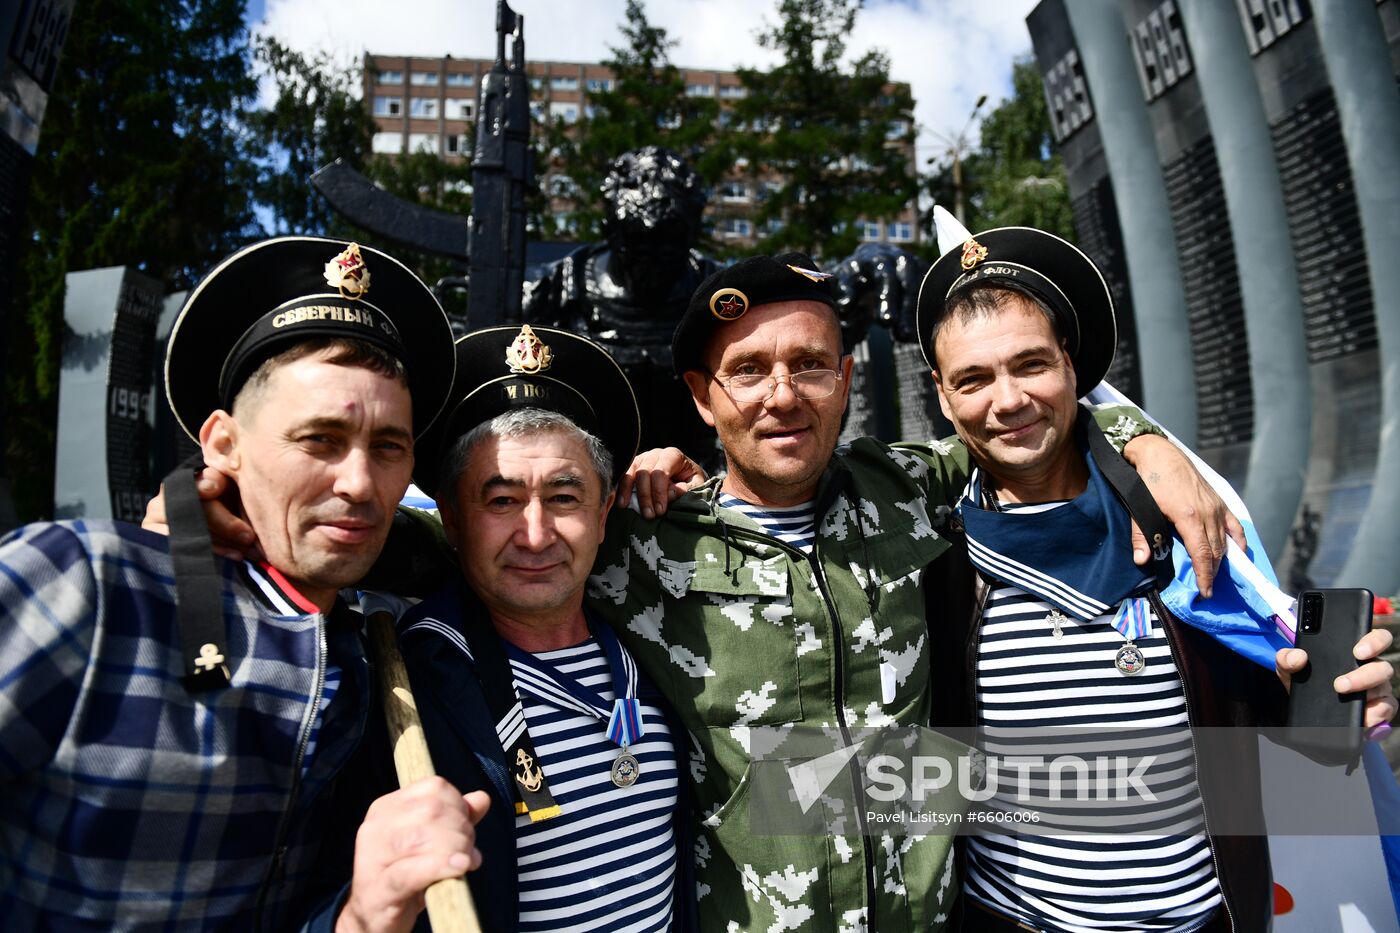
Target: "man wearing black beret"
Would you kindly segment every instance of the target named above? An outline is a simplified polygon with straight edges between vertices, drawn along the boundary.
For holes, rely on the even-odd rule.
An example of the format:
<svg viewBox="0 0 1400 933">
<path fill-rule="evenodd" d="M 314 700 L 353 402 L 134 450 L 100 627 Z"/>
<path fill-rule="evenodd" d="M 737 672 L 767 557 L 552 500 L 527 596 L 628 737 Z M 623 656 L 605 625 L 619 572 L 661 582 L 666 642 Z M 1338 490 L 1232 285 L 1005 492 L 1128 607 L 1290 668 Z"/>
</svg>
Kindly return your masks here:
<svg viewBox="0 0 1400 933">
<path fill-rule="evenodd" d="M 1110 734 L 1115 754 L 1134 764 L 1146 798 L 1130 793 L 1075 810 L 1049 767 L 1031 768 L 1027 796 L 1003 786 L 987 805 L 990 813 L 1023 816 L 1033 832 L 990 830 L 966 835 L 961 929 L 972 931 L 1091 929 L 1233 931 L 1267 930 L 1274 910 L 1269 858 L 1259 801 L 1258 734 L 1244 727 L 1280 723 L 1284 693 L 1280 678 L 1305 668 L 1306 652 L 1279 647 L 1272 618 L 1263 618 L 1248 657 L 1207 635 L 1238 602 L 1225 602 L 1238 579 L 1224 573 L 1214 584 L 1219 601 L 1184 592 L 1171 561 L 1170 534 L 1139 477 L 1126 467 L 1076 400 L 1100 384 L 1112 361 L 1116 328 L 1110 293 L 1096 266 L 1074 246 L 1044 231 L 1012 226 L 979 233 L 939 259 L 926 276 L 918 299 L 917 330 L 944 411 L 966 445 L 976 468 L 956 508 L 964 530 L 931 573 L 927 616 L 933 656 L 934 726 L 984 728 L 988 754 L 1050 761 Z M 1387 722 L 1395 711 L 1388 663 L 1372 661 L 1338 680 L 1339 693 L 1368 691 L 1366 725 Z M 1150 567 L 1137 567 L 1125 554 L 1130 516 L 1163 536 Z M 1391 637 L 1378 629 L 1354 646 L 1358 660 L 1377 658 Z M 1191 624 L 1206 610 L 1214 627 L 1203 630 Z M 1072 730 L 1094 730 L 1076 744 Z"/>
<path fill-rule="evenodd" d="M 209 463 L 239 480 L 240 509 L 260 539 L 264 560 L 226 561 L 212 555 L 188 468 L 168 477 L 173 535 L 168 538 L 120 523 L 81 520 L 27 525 L 0 540 L 0 907 L 6 929 L 282 929 L 300 918 L 328 813 L 329 790 L 366 728 L 371 690 L 359 620 L 336 595 L 376 559 L 413 465 L 413 441 L 441 409 L 454 368 L 450 326 L 432 294 L 406 267 L 379 251 L 333 240 L 297 237 L 260 242 L 229 257 L 193 290 L 174 327 L 166 361 L 166 389 L 173 411 Z M 385 805 L 407 811 L 434 802 L 444 818 L 420 832 L 428 875 L 462 874 L 473 858 L 473 824 L 481 812 L 439 780 L 405 790 Z"/>
<path fill-rule="evenodd" d="M 618 510 L 588 591 L 599 610 L 614 621 L 627 647 L 666 690 L 703 753 L 696 771 L 700 816 L 698 891 L 703 928 L 822 930 L 862 926 L 883 931 L 941 928 L 957 893 L 947 835 L 911 835 L 864 825 L 864 789 L 853 769 L 838 773 L 829 787 L 837 799 L 856 802 L 844 830 L 824 835 L 762 835 L 751 829 L 750 740 L 755 727 L 837 728 L 844 737 L 869 726 L 927 726 L 931 713 L 930 653 L 922 580 L 926 568 L 949 548 L 943 517 L 968 480 L 962 445 L 933 443 L 892 448 L 867 437 L 836 448 L 854 363 L 843 349 L 832 279 L 802 253 L 747 259 L 713 276 L 698 289 L 674 336 L 673 355 L 701 416 L 719 435 L 728 471 L 671 503 L 662 522 Z M 664 508 L 665 491 L 654 488 L 653 477 L 685 476 L 672 451 L 640 457 L 638 490 L 645 511 Z M 1122 444 L 1147 428 L 1134 412 L 1120 409 L 1098 415 Z M 1192 475 L 1175 493 L 1178 514 L 1208 510 L 1207 497 Z M 1185 460 L 1158 437 L 1161 473 Z M 1154 455 L 1153 440 L 1133 441 L 1135 454 Z"/>
</svg>

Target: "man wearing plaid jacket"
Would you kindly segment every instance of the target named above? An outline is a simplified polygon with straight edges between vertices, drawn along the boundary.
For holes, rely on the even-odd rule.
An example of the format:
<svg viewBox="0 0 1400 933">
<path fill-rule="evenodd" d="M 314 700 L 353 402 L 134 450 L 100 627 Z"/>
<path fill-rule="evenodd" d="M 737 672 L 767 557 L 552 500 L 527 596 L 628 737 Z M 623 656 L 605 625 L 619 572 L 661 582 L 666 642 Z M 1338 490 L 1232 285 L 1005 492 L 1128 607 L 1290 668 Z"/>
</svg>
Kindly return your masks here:
<svg viewBox="0 0 1400 933">
<path fill-rule="evenodd" d="M 120 523 L 81 520 L 25 526 L 0 541 L 0 921 L 6 930 L 282 929 L 300 922 L 333 784 L 366 729 L 372 694 L 359 620 L 336 593 L 359 577 L 379 553 L 412 468 L 412 440 L 441 407 L 455 364 L 448 320 L 424 284 L 392 258 L 365 247 L 311 238 L 283 238 L 254 245 L 227 259 L 191 295 L 172 334 L 165 377 L 172 408 L 209 463 L 239 476 L 242 513 L 257 530 L 266 559 L 217 562 L 191 538 L 168 538 Z M 360 847 L 386 884 L 408 875 L 459 876 L 473 860 L 473 824 L 481 812 L 442 781 L 431 780 L 382 799 L 379 810 L 401 816 Z M 371 926 L 417 905 L 398 903 L 393 890 L 369 888 L 346 914 Z M 436 817 L 414 846 L 396 845 L 393 827 L 421 823 Z M 189 588 L 190 568 L 208 572 Z"/>
</svg>

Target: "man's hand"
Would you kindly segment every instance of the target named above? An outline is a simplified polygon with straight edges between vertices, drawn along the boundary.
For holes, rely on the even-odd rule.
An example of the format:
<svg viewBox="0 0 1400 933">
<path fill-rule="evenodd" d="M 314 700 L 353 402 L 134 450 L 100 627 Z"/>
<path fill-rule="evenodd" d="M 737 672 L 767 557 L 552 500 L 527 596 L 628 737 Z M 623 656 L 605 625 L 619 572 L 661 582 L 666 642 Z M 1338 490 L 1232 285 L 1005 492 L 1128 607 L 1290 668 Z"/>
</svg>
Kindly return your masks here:
<svg viewBox="0 0 1400 933">
<path fill-rule="evenodd" d="M 436 881 L 459 876 L 480 866 L 482 857 L 475 847 L 475 827 L 489 807 L 490 795 L 480 790 L 461 796 L 449 782 L 435 775 L 377 799 L 369 809 L 356 837 L 352 883 L 346 903 L 337 920 L 336 933 L 400 933 L 411 930 L 424 905 L 424 891 Z"/>
<path fill-rule="evenodd" d="M 1384 629 L 1373 629 L 1359 640 L 1352 651 L 1358 661 L 1366 662 L 1356 669 L 1336 678 L 1332 684 L 1338 695 L 1365 691 L 1365 709 L 1362 725 L 1368 729 L 1390 722 L 1400 705 L 1393 693 L 1391 683 L 1393 668 L 1389 662 L 1377 659 L 1392 643 L 1392 634 Z M 1276 668 L 1280 679 L 1286 687 L 1291 687 L 1291 675 L 1302 671 L 1308 663 L 1307 651 L 1297 648 L 1279 649 L 1276 658 Z"/>
<path fill-rule="evenodd" d="M 670 502 L 691 489 L 705 482 L 708 478 L 702 468 L 676 447 L 647 450 L 636 456 L 619 482 L 617 502 L 626 508 L 632 492 L 636 493 L 641 514 L 649 519 L 665 513 Z"/>
<path fill-rule="evenodd" d="M 257 559 L 262 556 L 253 527 L 230 508 L 226 500 L 236 496 L 236 488 L 227 476 L 214 468 L 205 466 L 196 477 L 196 488 L 203 506 L 215 553 L 232 560 Z M 158 493 L 148 504 L 141 528 L 164 535 L 170 534 L 165 507 L 165 491 L 163 483 Z"/>
<path fill-rule="evenodd" d="M 1142 477 L 1163 515 L 1172 524 L 1191 558 L 1200 591 L 1205 596 L 1210 596 L 1218 565 L 1225 555 L 1228 540 L 1233 539 L 1242 549 L 1247 545 L 1243 528 L 1221 499 L 1199 474 L 1186 456 L 1164 437 L 1144 434 L 1131 439 L 1123 450 L 1124 456 Z M 1150 558 L 1150 547 L 1135 521 L 1133 527 L 1134 561 L 1141 566 Z"/>
</svg>

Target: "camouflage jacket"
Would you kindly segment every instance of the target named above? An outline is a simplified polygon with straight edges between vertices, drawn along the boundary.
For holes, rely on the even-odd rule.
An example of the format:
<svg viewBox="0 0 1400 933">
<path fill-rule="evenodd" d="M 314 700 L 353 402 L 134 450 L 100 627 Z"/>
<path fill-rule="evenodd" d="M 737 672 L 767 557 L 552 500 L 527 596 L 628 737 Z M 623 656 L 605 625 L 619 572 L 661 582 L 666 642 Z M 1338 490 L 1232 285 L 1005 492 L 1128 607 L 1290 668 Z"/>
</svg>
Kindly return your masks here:
<svg viewBox="0 0 1400 933">
<path fill-rule="evenodd" d="M 819 487 L 815 547 L 810 557 L 764 533 L 750 518 L 716 505 L 718 478 L 676 501 L 662 521 L 646 521 L 630 510 L 615 510 L 589 586 L 590 605 L 614 624 L 628 648 L 673 702 L 699 747 L 692 764 L 700 816 L 696 859 L 701 927 L 707 930 L 924 930 L 941 926 L 955 893 L 948 835 L 907 836 L 896 831 L 866 838 L 853 825 L 847 834 L 767 835 L 749 831 L 750 727 L 802 724 L 853 729 L 876 725 L 921 725 L 929 722 L 929 652 L 919 578 L 924 568 L 948 547 L 929 512 L 954 500 L 966 483 L 967 455 L 959 444 L 896 450 L 865 437 L 837 451 Z M 882 664 L 892 669 L 893 689 L 882 692 Z"/>
<path fill-rule="evenodd" d="M 930 720 L 930 659 L 921 583 L 924 568 L 950 546 L 938 533 L 967 480 L 968 454 L 957 442 L 890 447 L 868 437 L 837 449 L 818 487 L 815 547 L 810 556 L 764 533 L 750 518 L 716 504 L 720 477 L 675 501 L 664 519 L 648 521 L 629 509 L 614 509 L 588 588 L 589 606 L 614 625 L 629 650 L 672 702 L 697 745 L 691 764 L 698 815 L 696 866 L 701 930 L 789 931 L 927 930 L 942 928 L 957 892 L 949 835 L 873 827 L 862 835 L 859 814 L 829 814 L 825 824 L 850 830 L 786 835 L 751 830 L 750 740 L 752 727 L 839 727 L 843 734 L 866 727 L 927 725 Z M 1095 416 L 1116 446 L 1152 428 L 1119 408 Z M 864 800 L 851 772 L 842 772 L 836 799 Z"/>
</svg>

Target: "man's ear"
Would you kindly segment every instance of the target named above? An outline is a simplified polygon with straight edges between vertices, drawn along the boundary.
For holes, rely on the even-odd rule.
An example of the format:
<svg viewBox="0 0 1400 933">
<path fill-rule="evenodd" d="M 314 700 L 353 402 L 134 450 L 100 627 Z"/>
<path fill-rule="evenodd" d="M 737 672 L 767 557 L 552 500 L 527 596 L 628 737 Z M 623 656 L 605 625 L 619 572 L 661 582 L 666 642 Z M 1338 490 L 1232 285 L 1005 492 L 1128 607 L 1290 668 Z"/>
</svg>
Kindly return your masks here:
<svg viewBox="0 0 1400 933">
<path fill-rule="evenodd" d="M 698 413 L 708 426 L 714 428 L 715 420 L 709 400 L 709 378 L 704 372 L 697 370 L 688 370 L 682 375 L 690 391 Z"/>
<path fill-rule="evenodd" d="M 200 430 L 199 437 L 204 463 L 235 479 L 241 465 L 241 454 L 239 450 L 240 430 L 237 422 L 231 414 L 223 410 L 216 410 L 206 420 Z"/>
<path fill-rule="evenodd" d="M 945 388 L 942 382 L 940 374 L 938 370 L 931 371 L 931 377 L 935 383 L 940 409 L 946 419 L 956 426 L 950 406 L 945 393 Z"/>
<path fill-rule="evenodd" d="M 845 410 L 848 403 L 849 393 L 851 389 L 854 361 L 853 355 L 849 354 L 845 354 L 842 358 L 840 365 L 842 398 L 842 410 Z"/>
<path fill-rule="evenodd" d="M 605 531 L 607 517 L 616 500 L 617 491 L 615 486 L 612 491 L 604 498 L 600 511 L 599 522 L 599 529 L 600 537 Z"/>
</svg>

